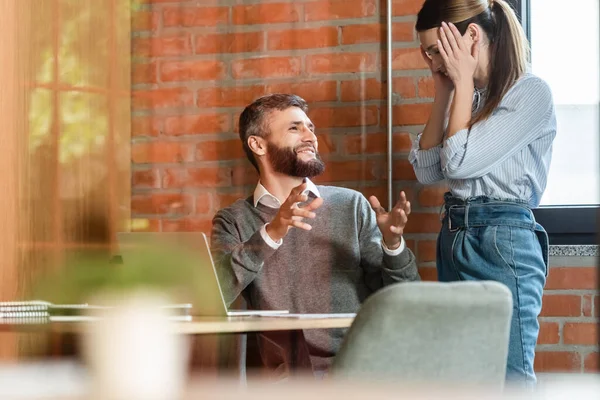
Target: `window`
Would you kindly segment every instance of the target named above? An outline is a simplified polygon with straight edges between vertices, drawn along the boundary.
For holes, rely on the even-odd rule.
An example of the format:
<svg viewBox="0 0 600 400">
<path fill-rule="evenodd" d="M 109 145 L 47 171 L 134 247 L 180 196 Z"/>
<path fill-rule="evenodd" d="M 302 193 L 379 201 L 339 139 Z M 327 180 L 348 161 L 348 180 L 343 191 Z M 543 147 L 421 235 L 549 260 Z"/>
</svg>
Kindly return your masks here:
<svg viewBox="0 0 600 400">
<path fill-rule="evenodd" d="M 597 231 L 596 216 L 600 202 L 599 167 L 599 104 L 600 100 L 599 65 L 600 54 L 599 31 L 600 12 L 598 0 L 578 0 L 577 7 L 565 7 L 564 0 L 512 0 L 531 43 L 531 64 L 532 72 L 547 81 L 552 88 L 555 104 L 558 124 L 548 184 L 540 206 L 535 212 L 538 220 L 548 231 L 551 244 L 595 244 Z"/>
</svg>

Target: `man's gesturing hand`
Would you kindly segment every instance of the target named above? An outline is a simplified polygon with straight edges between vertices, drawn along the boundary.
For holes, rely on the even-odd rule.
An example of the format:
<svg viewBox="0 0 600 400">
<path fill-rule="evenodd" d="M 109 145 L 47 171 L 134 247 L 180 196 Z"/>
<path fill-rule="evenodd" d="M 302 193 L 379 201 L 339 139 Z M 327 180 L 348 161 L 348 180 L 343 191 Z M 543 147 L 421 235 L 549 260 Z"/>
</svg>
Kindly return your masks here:
<svg viewBox="0 0 600 400">
<path fill-rule="evenodd" d="M 379 201 L 375 196 L 372 196 L 368 199 L 371 205 L 376 214 L 377 224 L 382 234 L 385 245 L 391 250 L 396 249 L 400 245 L 403 232 L 406 224 L 408 220 L 408 216 L 411 211 L 410 203 L 406 198 L 406 194 L 402 191 L 400 194 L 400 198 L 393 208 L 388 214 L 382 206 Z"/>
<path fill-rule="evenodd" d="M 316 198 L 310 203 L 302 207 L 298 207 L 298 203 L 306 202 L 308 198 L 307 194 L 302 194 L 308 185 L 304 183 L 293 189 L 284 203 L 283 203 L 274 219 L 267 225 L 266 230 L 270 238 L 277 242 L 286 236 L 290 228 L 294 227 L 306 230 L 312 230 L 312 226 L 303 221 L 304 218 L 314 219 L 316 214 L 312 211 L 320 207 L 323 202 L 323 198 Z"/>
</svg>

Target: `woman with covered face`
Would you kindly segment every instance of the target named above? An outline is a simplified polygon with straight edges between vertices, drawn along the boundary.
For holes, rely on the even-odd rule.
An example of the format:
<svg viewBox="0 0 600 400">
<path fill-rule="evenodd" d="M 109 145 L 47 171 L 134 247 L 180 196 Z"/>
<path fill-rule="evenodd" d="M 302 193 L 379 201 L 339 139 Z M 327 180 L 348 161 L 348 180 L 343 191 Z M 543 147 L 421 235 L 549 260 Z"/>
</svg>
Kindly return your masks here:
<svg viewBox="0 0 600 400">
<path fill-rule="evenodd" d="M 507 368 L 507 380 L 534 384 L 536 379 L 533 368 L 535 347 L 539 331 L 538 316 L 540 312 L 548 265 L 548 238 L 544 229 L 536 222 L 531 209 L 538 206 L 546 186 L 556 128 L 555 113 L 551 91 L 546 82 L 527 71 L 528 55 L 528 42 L 512 8 L 503 0 L 426 0 L 418 14 L 416 27 L 421 45 L 421 52 L 432 73 L 435 89 L 435 97 L 431 113 L 423 131 L 414 142 L 410 158 L 418 179 L 422 184 L 431 184 L 445 179 L 449 190 L 444 196 L 444 212 L 437 244 L 437 267 L 439 281 L 478 280 L 491 280 L 503 283 L 512 291 L 514 304 L 511 324 Z"/>
</svg>

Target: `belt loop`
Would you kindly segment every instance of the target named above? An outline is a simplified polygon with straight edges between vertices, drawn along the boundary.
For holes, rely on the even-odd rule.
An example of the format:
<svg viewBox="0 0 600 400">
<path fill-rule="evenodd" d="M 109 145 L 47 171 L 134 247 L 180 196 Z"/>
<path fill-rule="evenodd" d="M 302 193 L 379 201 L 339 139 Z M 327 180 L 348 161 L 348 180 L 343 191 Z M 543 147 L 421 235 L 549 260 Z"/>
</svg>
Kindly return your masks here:
<svg viewBox="0 0 600 400">
<path fill-rule="evenodd" d="M 446 204 L 442 204 L 439 211 L 439 218 L 440 222 L 443 221 L 443 217 L 444 218 L 446 213 L 444 213 L 445 205 Z"/>
<path fill-rule="evenodd" d="M 529 209 L 532 222 L 532 230 L 535 231 L 537 227 L 537 222 L 535 218 L 535 216 L 532 209 L 528 207 L 528 209 Z"/>
<path fill-rule="evenodd" d="M 467 203 L 465 207 L 464 216 L 464 221 L 465 229 L 468 229 L 469 227 L 469 219 L 468 221 L 469 215 L 470 203 Z"/>
</svg>

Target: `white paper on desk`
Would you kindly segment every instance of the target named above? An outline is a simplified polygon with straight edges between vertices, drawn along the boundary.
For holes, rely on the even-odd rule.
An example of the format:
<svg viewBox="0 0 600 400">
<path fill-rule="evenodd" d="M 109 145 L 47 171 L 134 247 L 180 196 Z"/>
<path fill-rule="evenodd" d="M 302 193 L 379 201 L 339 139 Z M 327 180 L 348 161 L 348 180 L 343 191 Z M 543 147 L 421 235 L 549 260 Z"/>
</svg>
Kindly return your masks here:
<svg viewBox="0 0 600 400">
<path fill-rule="evenodd" d="M 296 314 L 291 313 L 287 314 L 283 314 L 263 315 L 261 317 L 285 318 L 311 319 L 321 319 L 342 318 L 355 318 L 357 314 L 353 313 L 344 313 L 322 314 Z"/>
</svg>

